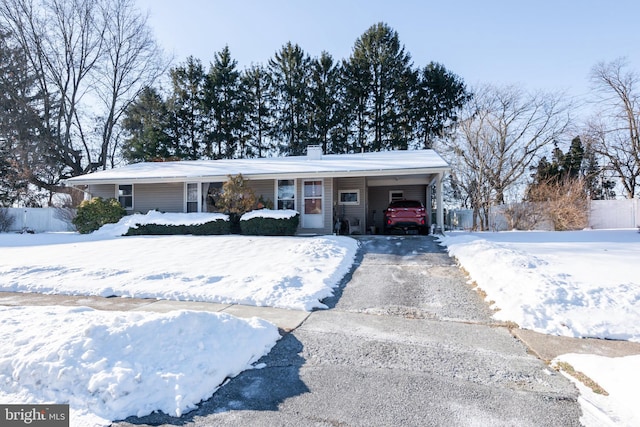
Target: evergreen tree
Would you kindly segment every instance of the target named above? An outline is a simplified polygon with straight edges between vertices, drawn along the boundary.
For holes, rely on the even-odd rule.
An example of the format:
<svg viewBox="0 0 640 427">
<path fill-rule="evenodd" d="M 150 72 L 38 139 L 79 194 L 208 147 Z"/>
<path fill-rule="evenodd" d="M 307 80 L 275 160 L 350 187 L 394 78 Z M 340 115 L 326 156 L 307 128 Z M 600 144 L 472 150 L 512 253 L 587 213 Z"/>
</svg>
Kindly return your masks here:
<svg viewBox="0 0 640 427">
<path fill-rule="evenodd" d="M 265 157 L 272 152 L 274 148 L 270 136 L 272 131 L 273 125 L 270 96 L 272 85 L 271 77 L 265 68 L 259 65 L 255 65 L 244 71 L 241 77 L 241 85 L 242 101 L 244 116 L 244 127 L 245 133 L 241 140 L 241 148 L 240 157 Z"/>
<path fill-rule="evenodd" d="M 299 155 L 304 154 L 308 141 L 309 105 L 309 91 L 310 59 L 298 45 L 294 45 L 289 42 L 269 61 L 269 68 L 273 81 L 273 93 L 275 118 L 274 137 L 284 142 L 280 149 L 283 154 L 290 155 Z"/>
<path fill-rule="evenodd" d="M 155 89 L 150 87 L 145 87 L 137 98 L 125 111 L 125 117 L 123 121 L 123 126 L 128 136 L 125 140 L 122 149 L 122 155 L 125 161 L 131 163 L 147 161 L 158 161 L 172 159 L 175 155 L 175 149 L 172 145 L 168 132 L 169 122 L 169 114 L 165 102 Z"/>
<path fill-rule="evenodd" d="M 469 100 L 470 96 L 462 79 L 446 69 L 443 65 L 432 62 L 419 71 L 419 78 L 417 92 L 414 101 L 414 112 L 416 127 L 416 136 L 424 148 L 432 148 L 434 138 L 446 135 L 447 131 L 457 122 L 459 109 Z"/>
<path fill-rule="evenodd" d="M 360 146 L 370 151 L 377 151 L 405 147 L 407 142 L 398 139 L 398 135 L 394 133 L 395 126 L 408 120 L 406 115 L 410 112 L 406 105 L 410 88 L 407 83 L 412 80 L 411 58 L 400 43 L 398 33 L 383 23 L 378 23 L 367 30 L 355 43 L 352 54 L 349 60 L 350 66 L 349 73 L 364 80 L 355 81 L 354 93 L 364 91 L 365 99 L 357 106 L 365 110 L 367 121 L 367 147 L 361 139 Z"/>
<path fill-rule="evenodd" d="M 357 100 L 353 97 L 349 91 L 349 87 L 347 73 L 348 64 L 344 60 L 336 64 L 334 89 L 335 91 L 335 99 L 333 117 L 333 125 L 329 133 L 329 141 L 327 153 L 349 153 L 354 151 L 353 146 L 356 134 L 355 115 Z"/>
<path fill-rule="evenodd" d="M 330 138 L 332 132 L 337 125 L 337 115 L 339 94 L 338 79 L 339 68 L 335 65 L 331 55 L 323 51 L 320 58 L 316 58 L 311 62 L 310 97 L 310 119 L 309 140 L 311 144 L 320 145 L 324 153 L 334 152 Z"/>
<path fill-rule="evenodd" d="M 541 158 L 537 166 L 531 168 L 534 172 L 532 175 L 533 181 L 527 189 L 528 199 L 534 194 L 538 197 L 540 196 L 538 189 L 541 187 L 546 188 L 549 186 L 561 186 L 571 182 L 579 181 L 585 178 L 586 191 L 590 193 L 593 192 L 589 189 L 590 181 L 588 177 L 587 165 L 583 158 L 585 152 L 579 137 L 575 137 L 571 142 L 570 146 L 565 154 L 558 145 L 558 141 L 554 141 L 554 148 L 552 151 L 552 159 L 550 163 L 546 157 Z"/>
<path fill-rule="evenodd" d="M 51 160 L 51 154 L 48 150 L 47 133 L 38 112 L 38 107 L 47 96 L 37 89 L 37 78 L 30 68 L 24 51 L 19 47 L 11 44 L 9 35 L 0 32 L 0 202 L 0 206 L 9 206 L 18 202 L 29 205 L 29 183 L 37 183 L 47 180 L 49 173 L 57 167 Z"/>
<path fill-rule="evenodd" d="M 172 96 L 169 102 L 170 123 L 169 134 L 175 145 L 174 155 L 182 159 L 196 159 L 207 157 L 206 153 L 212 151 L 207 147 L 203 147 L 207 125 L 207 113 L 205 101 L 205 74 L 201 62 L 193 57 L 188 57 L 185 65 L 179 66 L 170 70 L 172 85 Z"/>
<path fill-rule="evenodd" d="M 236 70 L 237 61 L 231 59 L 230 48 L 226 46 L 221 52 L 216 53 L 214 61 L 207 76 L 205 103 L 209 114 L 207 138 L 207 149 L 205 153 L 205 157 L 217 159 L 222 158 L 234 158 L 240 148 L 240 139 L 242 134 L 243 118 L 240 90 L 240 72 Z"/>
<path fill-rule="evenodd" d="M 369 147 L 370 143 L 368 139 L 369 131 L 368 105 L 369 95 L 369 82 L 371 79 L 369 69 L 360 67 L 353 61 L 343 61 L 342 86 L 344 89 L 344 105 L 347 109 L 340 117 L 344 119 L 343 124 L 343 133 L 346 134 L 350 142 L 345 145 L 343 152 L 350 152 L 369 151 Z"/>
<path fill-rule="evenodd" d="M 584 168 L 583 164 L 584 160 L 585 152 L 582 142 L 579 136 L 572 139 L 569 149 L 562 159 L 562 168 L 567 176 L 574 178 L 584 174 Z"/>
</svg>

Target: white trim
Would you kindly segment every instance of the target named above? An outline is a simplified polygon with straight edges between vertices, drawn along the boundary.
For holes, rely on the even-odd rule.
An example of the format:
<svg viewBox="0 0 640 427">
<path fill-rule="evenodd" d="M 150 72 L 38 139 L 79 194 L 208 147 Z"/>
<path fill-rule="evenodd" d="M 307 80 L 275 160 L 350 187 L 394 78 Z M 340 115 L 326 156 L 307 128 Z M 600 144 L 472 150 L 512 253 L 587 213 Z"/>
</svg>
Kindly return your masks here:
<svg viewBox="0 0 640 427">
<path fill-rule="evenodd" d="M 274 209 L 279 209 L 278 204 L 279 200 L 278 193 L 278 187 L 279 181 L 289 180 L 293 181 L 293 201 L 294 203 L 293 210 L 297 210 L 298 201 L 297 192 L 297 180 L 294 178 L 275 178 L 274 181 Z M 288 200 L 287 198 L 282 200 Z"/>
<path fill-rule="evenodd" d="M 120 186 L 130 185 L 131 187 L 131 207 L 129 208 L 122 206 L 128 211 L 134 211 L 135 205 L 134 191 L 134 187 L 135 187 L 133 183 L 120 183 L 116 185 L 115 186 L 115 198 L 120 204 Z"/>
<path fill-rule="evenodd" d="M 315 229 L 320 229 L 324 228 L 324 224 L 325 208 L 324 204 L 325 196 L 325 188 L 324 179 L 319 178 L 315 179 L 303 180 L 302 184 L 301 201 L 301 209 L 302 228 Z M 305 210 L 306 208 L 306 199 L 320 199 L 320 213 L 315 213 L 307 214 Z M 305 189 L 306 183 L 314 183 L 319 181 L 320 185 L 321 193 L 319 196 L 314 194 L 315 195 L 305 196 Z"/>
<path fill-rule="evenodd" d="M 202 212 L 202 182 L 190 181 L 189 182 L 185 182 L 184 187 L 184 197 L 183 210 L 186 214 L 188 211 L 188 202 L 189 204 L 188 195 L 188 185 L 196 185 L 197 193 L 197 208 L 196 212 Z"/>
<path fill-rule="evenodd" d="M 360 205 L 360 189 L 348 189 L 346 190 L 338 190 L 338 205 Z M 350 194 L 355 192 L 356 196 L 356 200 L 354 201 L 342 201 L 342 195 L 345 194 Z"/>
</svg>

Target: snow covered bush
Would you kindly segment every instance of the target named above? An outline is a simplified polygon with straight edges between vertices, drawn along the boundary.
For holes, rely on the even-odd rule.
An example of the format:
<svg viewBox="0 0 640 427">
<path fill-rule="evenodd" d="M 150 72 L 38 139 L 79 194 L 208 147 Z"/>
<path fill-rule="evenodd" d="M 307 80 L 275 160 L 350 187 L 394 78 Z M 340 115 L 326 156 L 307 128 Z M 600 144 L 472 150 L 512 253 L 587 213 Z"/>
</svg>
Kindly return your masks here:
<svg viewBox="0 0 640 427">
<path fill-rule="evenodd" d="M 292 210 L 278 210 L 262 209 L 246 213 L 241 217 L 240 222 L 241 233 L 247 235 L 267 235 L 271 236 L 284 235 L 295 235 L 299 222 L 299 212 Z"/>
<path fill-rule="evenodd" d="M 116 199 L 112 198 L 106 200 L 99 197 L 95 197 L 90 200 L 83 201 L 78 208 L 76 217 L 72 221 L 81 234 L 87 234 L 97 230 L 105 224 L 117 223 L 120 219 L 126 215 L 126 211 Z"/>
</svg>

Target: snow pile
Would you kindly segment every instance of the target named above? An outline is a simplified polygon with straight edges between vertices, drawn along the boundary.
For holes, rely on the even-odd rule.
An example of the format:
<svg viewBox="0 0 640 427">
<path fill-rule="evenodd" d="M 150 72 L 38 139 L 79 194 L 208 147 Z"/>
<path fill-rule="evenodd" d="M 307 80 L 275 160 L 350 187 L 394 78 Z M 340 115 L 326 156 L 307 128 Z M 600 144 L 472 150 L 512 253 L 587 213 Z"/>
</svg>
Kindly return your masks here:
<svg viewBox="0 0 640 427">
<path fill-rule="evenodd" d="M 278 210 L 262 209 L 254 210 L 243 214 L 240 220 L 243 221 L 249 220 L 253 218 L 265 218 L 282 219 L 286 219 L 291 218 L 299 214 L 294 210 Z"/>
<path fill-rule="evenodd" d="M 450 233 L 440 241 L 447 246 L 450 255 L 455 256 L 470 276 L 487 295 L 487 301 L 495 301 L 496 319 L 513 321 L 523 328 L 554 335 L 619 339 L 640 342 L 640 264 L 637 259 L 640 252 L 640 238 L 636 230 L 593 230 L 574 232 L 514 232 L 486 233 Z"/>
<path fill-rule="evenodd" d="M 106 224 L 91 234 L 95 236 L 103 236 L 108 237 L 117 236 L 121 236 L 127 233 L 130 228 L 134 229 L 141 225 L 146 225 L 150 224 L 159 225 L 201 225 L 205 223 L 219 220 L 228 221 L 229 219 L 228 215 L 217 213 L 191 213 L 187 214 L 181 213 L 164 213 L 156 211 L 150 211 L 145 214 L 134 214 L 123 217 L 118 223 L 112 224 Z"/>
<path fill-rule="evenodd" d="M 269 352 L 279 338 L 277 327 L 258 318 L 245 320 L 221 313 L 178 311 L 163 314 L 142 312 L 106 312 L 83 308 L 49 307 L 20 307 L 16 308 L 0 308 L 0 400 L 4 403 L 69 403 L 73 426 L 109 425 L 112 420 L 123 419 L 131 415 L 142 416 L 157 410 L 177 416 L 193 408 L 199 402 L 210 397 L 225 380 L 251 368 L 253 363 Z"/>
<path fill-rule="evenodd" d="M 582 424 L 588 427 L 599 427 L 608 425 L 625 426 L 640 426 L 640 408 L 638 404 L 637 386 L 640 381 L 640 355 L 613 358 L 588 354 L 577 354 L 573 353 L 562 355 L 554 360 L 567 362 L 577 371 L 585 373 L 608 393 L 608 396 L 593 393 L 590 389 L 580 382 L 569 376 L 579 389 L 581 394 L 579 399 L 584 411 L 583 417 L 581 418 Z"/>
</svg>

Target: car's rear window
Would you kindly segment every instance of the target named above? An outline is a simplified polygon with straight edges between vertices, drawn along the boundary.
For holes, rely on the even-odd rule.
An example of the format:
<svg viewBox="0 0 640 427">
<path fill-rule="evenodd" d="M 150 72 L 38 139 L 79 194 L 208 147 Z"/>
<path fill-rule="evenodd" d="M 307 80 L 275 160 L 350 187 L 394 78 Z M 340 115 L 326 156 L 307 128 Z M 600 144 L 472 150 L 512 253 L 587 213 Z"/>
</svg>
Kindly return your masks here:
<svg viewBox="0 0 640 427">
<path fill-rule="evenodd" d="M 401 200 L 403 201 L 398 201 L 392 202 L 389 206 L 389 207 L 396 208 L 421 208 L 422 206 L 421 202 L 413 200 Z"/>
</svg>

